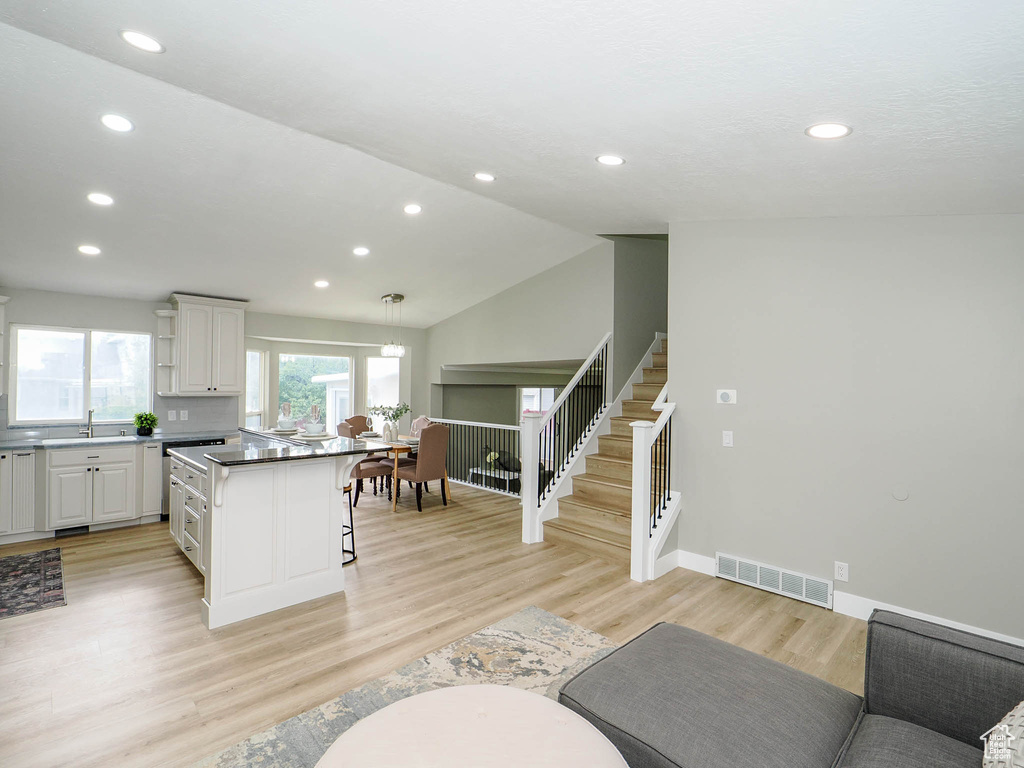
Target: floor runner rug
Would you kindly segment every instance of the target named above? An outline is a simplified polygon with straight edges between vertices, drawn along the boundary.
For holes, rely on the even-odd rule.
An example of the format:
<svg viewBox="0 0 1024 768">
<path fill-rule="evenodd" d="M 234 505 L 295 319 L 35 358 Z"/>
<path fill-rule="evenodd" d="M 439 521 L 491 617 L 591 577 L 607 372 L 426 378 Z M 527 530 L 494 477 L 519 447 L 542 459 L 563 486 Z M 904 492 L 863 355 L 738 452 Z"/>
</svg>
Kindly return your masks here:
<svg viewBox="0 0 1024 768">
<path fill-rule="evenodd" d="M 59 547 L 38 552 L 0 557 L 0 619 L 38 611 L 48 608 L 66 605 L 64 590 L 61 551 Z"/>
</svg>

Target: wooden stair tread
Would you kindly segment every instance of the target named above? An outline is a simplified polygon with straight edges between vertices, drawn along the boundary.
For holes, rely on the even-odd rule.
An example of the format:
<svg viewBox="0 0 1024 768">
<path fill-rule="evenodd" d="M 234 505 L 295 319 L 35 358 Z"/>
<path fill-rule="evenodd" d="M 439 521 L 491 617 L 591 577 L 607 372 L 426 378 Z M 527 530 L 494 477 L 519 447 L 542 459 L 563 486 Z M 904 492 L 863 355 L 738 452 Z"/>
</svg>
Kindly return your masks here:
<svg viewBox="0 0 1024 768">
<path fill-rule="evenodd" d="M 556 518 L 543 523 L 546 529 L 553 529 L 596 541 L 628 551 L 630 547 L 629 536 L 616 533 L 597 526 L 590 525 L 583 521 L 575 520 L 568 521 Z"/>
<path fill-rule="evenodd" d="M 567 503 L 574 507 L 580 508 L 582 512 L 586 513 L 609 514 L 624 518 L 628 520 L 631 516 L 631 512 L 616 508 L 599 506 L 600 502 L 599 500 L 573 494 L 557 499 L 561 503 Z"/>
<path fill-rule="evenodd" d="M 628 465 L 632 464 L 631 459 L 627 459 L 623 457 L 599 453 L 589 454 L 586 458 L 591 458 Z"/>
<path fill-rule="evenodd" d="M 574 479 L 606 485 L 629 490 L 631 489 L 631 483 L 627 481 L 610 478 L 604 476 L 588 473 L 575 475 Z"/>
</svg>

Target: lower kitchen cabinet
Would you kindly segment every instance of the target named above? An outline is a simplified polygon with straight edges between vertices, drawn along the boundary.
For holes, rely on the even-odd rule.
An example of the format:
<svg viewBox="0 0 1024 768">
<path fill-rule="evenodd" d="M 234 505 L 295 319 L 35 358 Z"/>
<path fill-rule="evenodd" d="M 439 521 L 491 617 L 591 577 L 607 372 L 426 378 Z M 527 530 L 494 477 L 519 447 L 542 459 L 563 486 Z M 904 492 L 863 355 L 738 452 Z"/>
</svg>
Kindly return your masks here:
<svg viewBox="0 0 1024 768">
<path fill-rule="evenodd" d="M 0 451 L 0 535 L 32 531 L 35 524 L 35 456 L 33 451 L 6 451 Z"/>
<path fill-rule="evenodd" d="M 136 464 L 134 447 L 120 448 L 51 450 L 47 451 L 47 529 L 52 530 L 67 527 L 129 520 L 138 516 L 138 502 L 136 494 Z"/>
</svg>

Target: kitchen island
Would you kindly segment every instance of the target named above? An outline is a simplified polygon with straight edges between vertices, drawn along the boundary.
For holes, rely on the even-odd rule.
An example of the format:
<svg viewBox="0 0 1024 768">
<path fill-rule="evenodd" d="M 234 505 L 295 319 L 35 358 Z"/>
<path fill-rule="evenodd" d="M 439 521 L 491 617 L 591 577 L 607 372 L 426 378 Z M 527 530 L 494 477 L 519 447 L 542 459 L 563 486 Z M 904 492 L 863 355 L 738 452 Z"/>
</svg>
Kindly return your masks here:
<svg viewBox="0 0 1024 768">
<path fill-rule="evenodd" d="M 172 537 L 205 577 L 205 592 L 201 607 L 203 622 L 211 629 L 344 590 L 342 551 L 342 526 L 348 510 L 344 492 L 355 464 L 372 452 L 386 449 L 387 445 L 338 437 L 314 447 L 241 429 L 241 444 L 170 449 L 170 525 Z"/>
</svg>

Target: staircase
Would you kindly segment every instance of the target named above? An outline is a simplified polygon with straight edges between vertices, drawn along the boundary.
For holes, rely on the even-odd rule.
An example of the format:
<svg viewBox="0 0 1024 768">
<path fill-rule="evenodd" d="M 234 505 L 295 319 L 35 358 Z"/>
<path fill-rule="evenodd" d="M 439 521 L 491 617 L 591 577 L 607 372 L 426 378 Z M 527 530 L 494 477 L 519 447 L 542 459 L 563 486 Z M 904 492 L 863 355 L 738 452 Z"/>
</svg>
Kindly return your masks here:
<svg viewBox="0 0 1024 768">
<path fill-rule="evenodd" d="M 653 353 L 652 367 L 643 368 L 643 381 L 632 385 L 632 398 L 622 402 L 622 414 L 611 418 L 611 433 L 598 436 L 599 451 L 586 457 L 586 473 L 572 477 L 572 494 L 558 499 L 558 517 L 544 522 L 544 540 L 583 549 L 593 555 L 614 562 L 629 565 L 632 494 L 632 459 L 633 431 L 629 423 L 639 420 L 657 421 L 658 414 L 651 407 L 667 380 L 668 340 L 664 339 L 660 351 Z"/>
</svg>

